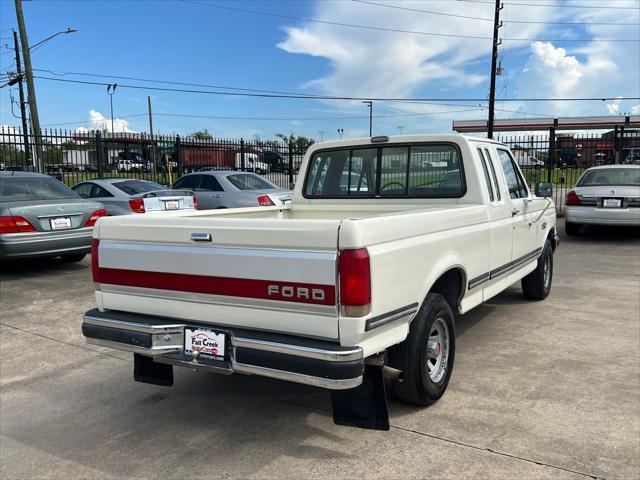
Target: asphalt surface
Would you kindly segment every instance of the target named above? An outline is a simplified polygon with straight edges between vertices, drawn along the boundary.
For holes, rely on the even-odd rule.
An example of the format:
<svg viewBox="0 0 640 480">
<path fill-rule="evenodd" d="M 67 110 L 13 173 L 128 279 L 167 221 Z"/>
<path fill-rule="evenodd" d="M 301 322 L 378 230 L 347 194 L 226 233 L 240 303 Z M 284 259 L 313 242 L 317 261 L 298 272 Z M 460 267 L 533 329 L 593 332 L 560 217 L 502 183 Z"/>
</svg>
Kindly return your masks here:
<svg viewBox="0 0 640 480">
<path fill-rule="evenodd" d="M 356 478 L 577 478 L 636 479 L 640 477 L 640 231 L 623 229 L 592 229 L 576 239 L 564 238 L 556 257 L 552 294 L 543 302 L 524 301 L 518 285 L 457 320 L 457 352 L 455 370 L 447 392 L 440 402 L 429 408 L 414 408 L 391 399 L 391 431 L 379 432 L 335 426 L 331 421 L 329 395 L 322 390 L 273 380 L 237 375 L 227 377 L 177 368 L 174 388 L 133 383 L 131 355 L 85 344 L 80 331 L 81 313 L 94 306 L 89 259 L 73 266 L 47 260 L 0 266 L 0 479 L 37 478 Z"/>
</svg>

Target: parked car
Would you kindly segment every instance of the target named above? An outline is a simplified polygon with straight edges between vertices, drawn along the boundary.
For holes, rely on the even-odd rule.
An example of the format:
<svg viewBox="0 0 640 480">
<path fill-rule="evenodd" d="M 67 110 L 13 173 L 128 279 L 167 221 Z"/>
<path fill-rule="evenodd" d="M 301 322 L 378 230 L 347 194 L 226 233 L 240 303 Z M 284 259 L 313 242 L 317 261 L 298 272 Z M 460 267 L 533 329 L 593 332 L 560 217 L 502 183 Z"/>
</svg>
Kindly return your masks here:
<svg viewBox="0 0 640 480">
<path fill-rule="evenodd" d="M 117 160 L 115 163 L 115 168 L 117 171 L 136 172 L 144 171 L 148 170 L 148 166 L 146 162 L 135 160 Z"/>
<path fill-rule="evenodd" d="M 577 235 L 583 225 L 640 225 L 640 165 L 614 165 L 593 167 L 585 171 L 578 180 L 575 187 L 567 193 L 565 203 L 565 230 L 568 235 Z"/>
<path fill-rule="evenodd" d="M 537 159 L 532 156 L 518 156 L 518 165 L 522 168 L 541 168 L 545 166 L 544 161 Z"/>
<path fill-rule="evenodd" d="M 101 202 L 104 206 L 108 215 L 122 215 L 173 210 L 195 209 L 197 205 L 193 192 L 187 191 L 177 191 L 153 182 L 135 179 L 112 178 L 114 179 L 96 179 L 75 184 L 72 188 L 81 197 Z"/>
<path fill-rule="evenodd" d="M 234 372 L 271 377 L 331 389 L 334 420 L 337 424 L 380 429 L 389 429 L 385 377 L 399 398 L 415 405 L 431 405 L 444 395 L 453 369 L 456 346 L 454 312 L 462 315 L 520 280 L 525 298 L 542 301 L 551 291 L 554 253 L 558 240 L 551 184 L 538 184 L 532 195 L 509 149 L 496 141 L 449 134 L 362 138 L 315 144 L 306 153 L 290 205 L 258 208 L 239 211 L 183 212 L 169 218 L 136 216 L 102 220 L 94 242 L 94 283 L 100 308 L 86 312 L 82 329 L 88 342 L 134 353 L 134 380 L 169 387 L 173 382 L 173 365 L 229 374 Z M 425 171 L 410 160 L 422 151 L 450 158 L 446 172 Z M 391 156 L 406 166 L 405 174 L 385 171 L 382 160 Z M 351 179 L 343 185 L 344 173 Z"/>
<path fill-rule="evenodd" d="M 210 170 L 185 175 L 175 182 L 172 187 L 173 189 L 188 190 L 194 190 L 198 203 L 198 208 L 202 210 L 223 208 L 246 207 L 283 205 L 292 199 L 292 191 L 283 189 L 254 173 L 229 170 Z"/>
<path fill-rule="evenodd" d="M 100 203 L 83 199 L 61 182 L 46 175 L 27 172 L 0 172 L 0 260 L 5 260 L 24 257 L 61 257 L 63 261 L 75 262 L 81 260 L 90 250 L 93 226 L 99 218 L 107 214 Z"/>
</svg>

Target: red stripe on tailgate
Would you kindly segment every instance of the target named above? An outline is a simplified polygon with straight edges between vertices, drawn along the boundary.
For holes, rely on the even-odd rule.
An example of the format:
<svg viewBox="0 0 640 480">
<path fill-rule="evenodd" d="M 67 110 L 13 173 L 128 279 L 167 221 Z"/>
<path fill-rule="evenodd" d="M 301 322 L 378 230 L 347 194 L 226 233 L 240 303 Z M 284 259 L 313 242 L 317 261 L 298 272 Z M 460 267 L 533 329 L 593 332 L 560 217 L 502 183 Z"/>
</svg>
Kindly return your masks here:
<svg viewBox="0 0 640 480">
<path fill-rule="evenodd" d="M 310 284 L 249 279 L 155 272 L 106 268 L 98 268 L 98 276 L 93 279 L 98 283 L 198 293 L 273 300 L 328 305 L 335 305 L 335 287 L 331 285 Z"/>
</svg>

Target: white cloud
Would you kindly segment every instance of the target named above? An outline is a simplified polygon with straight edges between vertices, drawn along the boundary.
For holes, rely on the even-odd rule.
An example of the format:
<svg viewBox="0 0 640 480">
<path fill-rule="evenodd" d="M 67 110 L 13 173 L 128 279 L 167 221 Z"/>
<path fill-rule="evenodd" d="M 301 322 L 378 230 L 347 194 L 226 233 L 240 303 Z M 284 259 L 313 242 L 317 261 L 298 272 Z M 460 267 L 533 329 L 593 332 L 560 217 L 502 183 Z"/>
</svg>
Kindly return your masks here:
<svg viewBox="0 0 640 480">
<path fill-rule="evenodd" d="M 631 107 L 630 112 L 633 115 L 640 115 L 640 104 L 638 104 Z"/>
<path fill-rule="evenodd" d="M 112 133 L 112 125 L 110 117 L 106 117 L 98 111 L 92 109 L 89 112 L 89 122 L 91 126 L 88 130 L 105 130 Z M 134 131 L 129 127 L 129 123 L 126 119 L 114 118 L 113 123 L 113 132 L 118 133 L 133 133 Z M 78 129 L 80 132 L 82 129 Z"/>
<path fill-rule="evenodd" d="M 618 115 L 620 112 L 620 105 L 622 101 L 620 98 L 619 98 L 605 105 L 610 115 Z"/>
</svg>

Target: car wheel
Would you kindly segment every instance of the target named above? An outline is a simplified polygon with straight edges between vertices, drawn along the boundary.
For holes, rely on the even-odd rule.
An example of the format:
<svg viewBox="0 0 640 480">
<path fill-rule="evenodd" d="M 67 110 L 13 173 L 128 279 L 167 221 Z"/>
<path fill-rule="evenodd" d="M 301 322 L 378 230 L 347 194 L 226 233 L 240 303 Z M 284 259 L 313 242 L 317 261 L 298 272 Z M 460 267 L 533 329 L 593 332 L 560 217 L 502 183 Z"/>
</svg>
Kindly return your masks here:
<svg viewBox="0 0 640 480">
<path fill-rule="evenodd" d="M 453 314 L 449 305 L 441 294 L 429 293 L 419 312 L 412 322 L 409 334 L 402 344 L 396 345 L 389 350 L 389 366 L 403 371 L 403 379 L 393 380 L 391 384 L 393 391 L 398 398 L 408 403 L 424 406 L 432 404 L 439 400 L 447 388 L 453 367 L 455 354 L 455 331 Z"/>
<path fill-rule="evenodd" d="M 62 255 L 61 258 L 62 262 L 67 263 L 73 263 L 82 261 L 85 257 L 87 255 L 83 253 L 81 254 L 74 254 Z"/>
<path fill-rule="evenodd" d="M 575 236 L 579 234 L 582 226 L 583 225 L 575 223 L 567 222 L 565 220 L 565 233 L 570 236 Z"/>
<path fill-rule="evenodd" d="M 538 259 L 536 269 L 530 273 L 521 280 L 521 286 L 525 298 L 533 300 L 542 300 L 547 297 L 551 289 L 553 273 L 553 250 L 549 241 L 547 240 L 544 245 L 542 253 Z"/>
</svg>

